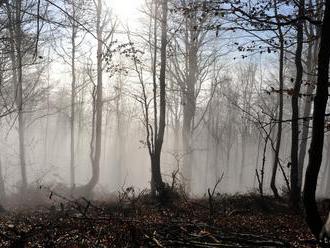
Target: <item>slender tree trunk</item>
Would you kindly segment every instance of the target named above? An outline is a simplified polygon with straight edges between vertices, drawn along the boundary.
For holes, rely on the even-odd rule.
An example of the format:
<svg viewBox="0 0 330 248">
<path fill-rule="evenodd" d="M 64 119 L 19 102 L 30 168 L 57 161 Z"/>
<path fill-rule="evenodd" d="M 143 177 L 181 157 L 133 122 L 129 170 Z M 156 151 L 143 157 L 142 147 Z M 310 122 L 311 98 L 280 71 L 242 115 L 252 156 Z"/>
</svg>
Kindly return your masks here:
<svg viewBox="0 0 330 248">
<path fill-rule="evenodd" d="M 71 41 L 72 45 L 71 56 L 71 73 L 72 77 L 71 86 L 71 109 L 70 130 L 70 143 L 71 141 L 70 148 L 70 180 L 71 188 L 74 189 L 75 187 L 75 113 L 76 83 L 76 68 L 75 63 L 76 55 L 75 57 L 76 51 L 76 43 L 75 45 L 77 29 L 74 23 L 72 25 Z M 74 2 L 72 5 L 72 16 L 76 17 L 75 16 L 75 11 Z"/>
<path fill-rule="evenodd" d="M 305 100 L 303 116 L 307 117 L 310 116 L 311 112 L 311 108 L 313 99 L 312 95 L 314 90 L 315 85 L 314 80 L 315 77 L 313 76 L 314 70 L 314 64 L 315 62 L 312 50 L 313 50 L 313 47 L 317 47 L 317 42 L 314 43 L 316 44 L 309 44 L 307 59 L 307 64 L 308 62 L 307 69 L 308 75 L 307 80 L 307 84 L 308 82 Z M 298 163 L 298 185 L 299 189 L 302 189 L 302 183 L 303 171 L 307 145 L 309 130 L 310 119 L 308 118 L 304 118 L 303 121 L 301 139 L 299 152 Z"/>
<path fill-rule="evenodd" d="M 207 141 L 206 152 L 205 170 L 203 177 L 203 189 L 207 190 L 204 192 L 207 192 L 208 186 L 208 174 L 210 170 L 209 168 L 210 166 L 210 160 L 212 161 L 211 157 L 212 151 L 210 144 L 211 140 L 210 141 L 210 136 L 211 135 L 207 134 L 207 138 L 206 143 Z"/>
<path fill-rule="evenodd" d="M 175 119 L 174 122 L 175 120 L 174 133 L 174 143 L 173 145 L 175 153 L 177 153 L 178 155 L 180 148 L 180 121 L 175 115 Z"/>
<path fill-rule="evenodd" d="M 330 135 L 327 135 L 327 139 L 326 153 L 325 170 L 324 174 L 321 181 L 321 186 L 324 187 L 322 191 L 323 193 L 324 191 L 324 196 L 325 198 L 329 198 L 330 196 Z"/>
<path fill-rule="evenodd" d="M 2 205 L 5 201 L 6 200 L 5 185 L 3 174 L 3 168 L 1 158 L 0 159 L 0 205 Z"/>
<path fill-rule="evenodd" d="M 227 133 L 228 134 L 226 142 L 226 173 L 229 173 L 230 167 L 230 157 L 232 148 L 233 140 L 233 130 L 231 122 L 232 124 L 234 117 L 233 119 L 233 114 L 230 103 L 229 99 L 228 98 L 227 105 L 227 124 L 226 122 L 227 130 L 226 129 Z"/>
<path fill-rule="evenodd" d="M 117 83 L 117 87 L 118 91 L 117 90 L 116 109 L 116 122 L 117 120 L 116 127 L 117 134 L 116 137 L 116 148 L 115 146 L 116 154 L 116 165 L 115 163 L 116 169 L 115 167 L 116 175 L 116 180 L 117 186 L 120 186 L 122 182 L 121 183 L 122 173 L 123 159 L 124 147 L 123 126 L 124 124 L 123 117 L 121 113 L 122 109 L 122 90 L 123 84 L 121 76 L 120 75 Z"/>
<path fill-rule="evenodd" d="M 92 176 L 87 186 L 87 192 L 89 195 L 99 181 L 100 168 L 100 164 L 102 137 L 102 122 L 103 100 L 103 86 L 102 69 L 103 71 L 102 64 L 102 46 L 103 48 L 102 39 L 101 14 L 102 10 L 102 0 L 97 0 L 97 21 L 96 25 L 97 33 L 97 83 L 96 88 L 95 117 L 96 118 L 95 123 L 95 146 L 93 159 L 92 166 Z"/>
<path fill-rule="evenodd" d="M 46 102 L 47 104 L 46 120 L 44 134 L 45 134 L 44 139 L 44 152 L 43 161 L 43 165 L 48 165 L 48 160 L 49 152 L 48 154 L 49 148 L 49 139 L 48 141 L 49 135 L 49 121 L 50 115 L 49 117 L 50 105 L 50 66 L 48 66 L 47 77 L 47 90 L 48 88 L 46 95 L 47 93 L 47 98 Z M 51 58 L 50 57 L 50 49 L 49 47 L 48 54 L 48 58 Z M 50 63 L 49 59 L 48 59 L 48 63 Z"/>
<path fill-rule="evenodd" d="M 318 58 L 318 73 L 316 95 L 314 101 L 313 121 L 312 138 L 309 153 L 309 162 L 306 170 L 303 196 L 304 208 L 305 206 L 306 221 L 311 231 L 318 240 L 322 227 L 322 221 L 319 214 L 315 198 L 316 189 L 319 171 L 322 161 L 322 156 L 324 140 L 324 130 L 325 114 L 328 97 L 329 71 L 330 47 L 330 0 L 326 0 L 326 6 L 324 14 L 321 35 L 320 46 Z"/>
<path fill-rule="evenodd" d="M 219 162 L 220 158 L 219 154 L 220 148 L 220 142 L 221 141 L 217 140 L 215 142 L 215 148 L 214 146 L 215 150 L 213 166 L 214 167 L 213 169 L 215 184 L 218 179 L 219 179 L 220 175 L 219 168 Z"/>
<path fill-rule="evenodd" d="M 90 155 L 89 153 L 90 160 L 92 167 L 92 174 L 93 172 L 93 167 L 95 163 L 94 161 L 95 159 L 95 134 L 96 116 L 96 86 L 93 87 L 92 96 L 92 125 L 91 130 L 92 130 L 91 134 L 90 143 L 89 142 L 90 148 Z M 87 186 L 88 188 L 88 185 Z"/>
<path fill-rule="evenodd" d="M 84 112 L 84 101 L 85 91 L 86 90 L 82 89 L 79 96 L 76 93 L 76 97 L 77 105 L 76 103 L 77 109 L 76 107 L 77 125 L 77 140 L 76 145 L 77 143 L 76 150 L 76 155 L 77 161 L 82 161 L 78 159 L 80 158 L 80 154 L 84 140 L 83 134 L 84 126 L 83 128 Z"/>
<path fill-rule="evenodd" d="M 256 152 L 256 165 L 255 170 L 258 171 L 259 160 L 260 152 L 261 139 L 261 135 L 259 132 L 258 137 L 258 144 Z M 256 185 L 256 182 L 257 176 L 255 176 L 254 179 L 253 183 L 253 187 L 257 186 Z"/>
<path fill-rule="evenodd" d="M 300 19 L 297 23 L 297 45 L 295 57 L 296 72 L 296 76 L 291 103 L 292 103 L 292 108 L 291 139 L 291 175 L 290 180 L 291 186 L 290 199 L 290 203 L 294 209 L 298 209 L 300 200 L 300 189 L 298 183 L 298 166 L 299 130 L 299 98 L 300 90 L 302 82 L 303 74 L 302 57 L 303 43 L 303 39 L 304 31 L 303 33 L 304 22 L 302 18 L 304 14 L 304 8 L 305 2 L 304 0 L 300 0 L 298 4 L 299 4 L 299 15 Z"/>
<path fill-rule="evenodd" d="M 246 139 L 247 141 L 246 127 L 244 126 L 241 135 L 241 164 L 239 180 L 239 185 L 241 186 L 245 185 L 243 184 L 244 174 L 244 168 L 246 164 Z M 244 125 L 246 124 L 242 124 Z"/>
<path fill-rule="evenodd" d="M 284 39 L 281 27 L 279 25 L 278 29 L 279 33 L 280 45 L 279 66 L 279 90 L 280 92 L 278 96 L 279 105 L 278 114 L 277 136 L 276 140 L 275 153 L 274 161 L 272 171 L 271 181 L 270 186 L 273 193 L 276 198 L 279 198 L 279 194 L 276 185 L 276 178 L 279 160 L 280 149 L 281 145 L 282 134 L 282 130 L 283 108 L 283 98 L 284 78 L 283 74 L 284 66 Z M 277 13 L 277 1 L 275 0 L 276 5 L 275 9 Z"/>
<path fill-rule="evenodd" d="M 26 171 L 25 152 L 25 146 L 24 148 L 25 140 L 25 133 L 24 128 L 25 128 L 23 116 L 23 112 L 24 111 L 20 110 L 18 116 L 18 121 L 19 127 L 18 125 L 19 133 L 19 144 L 20 158 L 21 166 L 22 184 L 22 189 L 24 192 L 27 187 L 27 176 Z"/>
</svg>

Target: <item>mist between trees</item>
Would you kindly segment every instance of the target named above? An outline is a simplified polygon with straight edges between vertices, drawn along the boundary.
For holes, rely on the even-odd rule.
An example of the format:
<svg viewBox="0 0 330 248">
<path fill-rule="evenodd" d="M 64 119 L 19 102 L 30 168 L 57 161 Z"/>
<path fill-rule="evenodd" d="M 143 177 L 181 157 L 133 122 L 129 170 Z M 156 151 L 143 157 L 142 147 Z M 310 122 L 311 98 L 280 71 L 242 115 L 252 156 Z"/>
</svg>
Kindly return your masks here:
<svg viewBox="0 0 330 248">
<path fill-rule="evenodd" d="M 141 3 L 133 26 L 117 17 L 121 15 L 112 10 L 111 1 L 70 0 L 66 1 L 32 0 L 1 0 L 0 5 L 0 62 L 1 152 L 0 189 L 1 201 L 5 202 L 6 196 L 19 192 L 25 194 L 29 188 L 45 184 L 53 189 L 68 189 L 73 195 L 93 198 L 93 192 L 108 194 L 129 186 L 141 189 L 150 188 L 152 195 L 161 196 L 170 188 L 180 189 L 191 197 L 201 197 L 222 178 L 218 188 L 219 193 L 244 193 L 253 192 L 277 196 L 288 195 L 293 207 L 297 207 L 301 201 L 305 171 L 310 158 L 309 177 L 314 182 L 305 184 L 306 204 L 315 201 L 315 185 L 319 197 L 329 197 L 330 157 L 329 153 L 330 137 L 326 132 L 329 128 L 326 107 L 328 74 L 329 35 L 326 30 L 328 1 L 317 0 L 281 1 L 214 1 L 148 0 Z M 319 112 L 313 110 L 314 100 L 318 99 L 316 89 L 325 94 Z M 313 136 L 311 155 L 318 145 L 315 163 L 307 153 Z"/>
</svg>

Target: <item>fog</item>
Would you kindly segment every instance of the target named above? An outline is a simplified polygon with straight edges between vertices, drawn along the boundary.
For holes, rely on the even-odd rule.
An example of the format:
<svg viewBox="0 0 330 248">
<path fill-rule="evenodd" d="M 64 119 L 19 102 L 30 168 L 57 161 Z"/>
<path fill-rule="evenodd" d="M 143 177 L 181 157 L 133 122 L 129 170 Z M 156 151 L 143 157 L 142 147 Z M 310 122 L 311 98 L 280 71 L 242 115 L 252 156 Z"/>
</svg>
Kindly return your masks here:
<svg viewBox="0 0 330 248">
<path fill-rule="evenodd" d="M 1 124 L 0 141 L 1 179 L 7 196 L 19 192 L 26 187 L 34 189 L 44 185 L 60 192 L 65 187 L 75 190 L 88 184 L 94 174 L 97 186 L 88 188 L 97 193 L 94 197 L 115 194 L 132 186 L 139 192 L 152 186 L 152 166 L 158 167 L 151 160 L 160 148 L 161 154 L 159 166 L 163 182 L 184 192 L 191 197 L 202 197 L 217 185 L 216 190 L 220 194 L 254 193 L 272 194 L 270 184 L 275 156 L 278 123 L 283 121 L 281 141 L 276 179 L 276 187 L 282 195 L 288 193 L 286 180 L 290 180 L 291 121 L 291 101 L 290 91 L 295 76 L 294 51 L 292 47 L 285 47 L 284 76 L 284 88 L 279 90 L 278 66 L 278 49 L 261 43 L 263 39 L 279 42 L 277 37 L 269 31 L 262 32 L 259 37 L 240 29 L 231 14 L 218 17 L 204 15 L 201 10 L 191 10 L 193 14 L 187 14 L 183 8 L 190 8 L 179 1 L 171 1 L 167 18 L 167 27 L 163 25 L 160 5 L 155 7 L 152 1 L 124 7 L 117 0 L 112 9 L 111 3 L 99 0 L 97 4 L 87 1 L 59 1 L 55 4 L 47 2 L 37 8 L 37 1 L 18 1 L 31 4 L 18 11 L 15 0 L 1 10 L 0 17 L 6 25 L 1 26 L 1 31 L 7 38 L 1 43 Z M 330 142 L 327 136 L 317 196 L 327 196 L 326 183 L 328 176 L 329 155 L 327 151 Z M 278 121 L 279 94 L 283 95 L 283 117 Z M 18 24 L 9 18 L 10 14 L 19 15 L 22 22 Z M 298 101 L 301 114 L 306 100 L 301 96 Z M 43 18 L 36 18 L 31 14 L 38 10 L 44 14 Z M 287 39 L 291 39 L 293 30 L 285 27 Z M 301 92 L 307 91 L 308 83 L 301 86 Z M 161 134 L 163 117 L 165 128 L 162 138 Z M 280 10 L 284 13 L 294 11 L 288 8 Z M 308 154 L 301 166 L 306 167 Z M 302 120 L 299 125 L 301 135 L 303 125 Z M 299 136 L 299 144 L 306 137 Z M 307 136 L 307 150 L 311 141 Z M 303 56 L 308 56 L 306 47 Z M 309 75 L 305 72 L 304 81 Z M 26 182 L 23 175 L 26 170 Z"/>
</svg>

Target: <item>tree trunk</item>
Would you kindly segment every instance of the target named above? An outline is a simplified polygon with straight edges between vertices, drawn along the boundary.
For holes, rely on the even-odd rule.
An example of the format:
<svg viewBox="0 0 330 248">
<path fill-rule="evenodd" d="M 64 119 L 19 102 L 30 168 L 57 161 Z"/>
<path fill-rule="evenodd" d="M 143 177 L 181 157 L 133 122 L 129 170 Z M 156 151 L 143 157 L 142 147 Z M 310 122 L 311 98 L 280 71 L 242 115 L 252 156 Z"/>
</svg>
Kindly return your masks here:
<svg viewBox="0 0 330 248">
<path fill-rule="evenodd" d="M 22 185 L 22 189 L 23 193 L 26 190 L 27 186 L 26 164 L 25 157 L 25 130 L 23 108 L 23 82 L 22 59 L 21 44 L 22 40 L 21 19 L 21 1 L 19 0 L 16 3 L 16 41 L 17 63 L 17 73 L 18 73 L 17 77 L 18 81 L 17 90 L 17 96 L 18 118 L 19 140 L 20 164 L 21 162 Z"/>
<path fill-rule="evenodd" d="M 26 168 L 25 155 L 25 146 L 24 148 L 25 140 L 25 130 L 24 132 L 25 127 L 24 122 L 23 111 L 21 110 L 19 110 L 18 117 L 18 121 L 19 127 L 18 125 L 19 135 L 19 144 L 20 160 L 21 166 L 22 184 L 22 191 L 24 192 L 27 188 L 28 183 L 27 182 Z"/>
<path fill-rule="evenodd" d="M 330 196 L 330 135 L 327 135 L 327 140 L 326 153 L 325 170 L 325 171 L 322 178 L 321 182 L 321 186 L 324 187 L 322 192 L 324 192 L 324 196 L 325 198 L 329 198 Z"/>
<path fill-rule="evenodd" d="M 292 106 L 291 141 L 291 175 L 290 179 L 291 187 L 290 198 L 290 202 L 291 206 L 295 209 L 299 209 L 300 195 L 300 189 L 298 185 L 298 165 L 299 127 L 299 97 L 303 74 L 302 58 L 303 42 L 303 32 L 304 22 L 302 18 L 304 14 L 304 8 L 305 2 L 304 0 L 300 0 L 298 4 L 299 4 L 299 13 L 298 15 L 300 18 L 297 23 L 297 45 L 295 57 L 296 73 L 296 78 L 291 102 Z"/>
<path fill-rule="evenodd" d="M 306 95 L 305 99 L 304 112 L 303 116 L 305 117 L 310 116 L 311 112 L 313 97 L 312 95 L 316 84 L 316 68 L 317 58 L 318 52 L 317 54 L 319 44 L 318 40 L 309 43 L 308 51 L 307 56 L 307 74 L 308 72 L 307 81 L 307 86 Z M 301 139 L 298 162 L 299 162 L 298 167 L 298 185 L 301 190 L 302 186 L 302 181 L 304 164 L 309 131 L 310 119 L 306 118 L 307 119 L 303 119 L 303 123 L 302 130 Z M 309 23 L 309 39 L 313 39 L 320 36 L 320 31 L 318 27 L 314 28 L 313 24 Z M 314 14 L 317 16 L 320 16 L 319 12 Z"/>
<path fill-rule="evenodd" d="M 198 47 L 197 43 L 199 39 L 197 32 L 192 30 L 196 24 L 196 16 L 191 16 L 186 21 L 186 28 L 187 28 L 185 36 L 186 56 L 186 71 L 187 75 L 184 89 L 183 90 L 184 101 L 183 102 L 183 122 L 182 139 L 184 153 L 185 153 L 183 165 L 183 175 L 186 181 L 186 192 L 189 194 L 191 190 L 192 168 L 193 146 L 192 148 L 193 126 L 193 122 L 195 114 L 196 108 L 196 102 L 195 89 L 197 81 L 197 73 L 198 69 L 197 60 Z"/>
<path fill-rule="evenodd" d="M 302 116 L 307 117 L 310 116 L 313 97 L 312 96 L 314 89 L 315 84 L 313 78 L 315 77 L 312 75 L 314 71 L 313 66 L 314 68 L 314 62 L 312 50 L 313 44 L 310 44 L 308 50 L 307 60 L 308 64 L 307 67 L 308 75 L 307 79 L 308 83 L 306 93 L 306 97 L 304 107 L 304 112 Z M 299 152 L 298 163 L 298 186 L 300 190 L 302 187 L 302 183 L 303 171 L 307 145 L 309 130 L 310 119 L 308 118 L 304 118 L 303 121 L 301 139 Z"/>
<path fill-rule="evenodd" d="M 73 22 L 72 27 L 71 42 L 72 47 L 71 56 L 71 73 L 72 77 L 71 86 L 71 109 L 70 130 L 70 143 L 71 141 L 70 148 L 70 180 L 71 188 L 74 189 L 75 187 L 75 100 L 76 94 L 75 90 L 76 86 L 76 70 L 75 63 L 76 55 L 75 57 L 76 49 L 76 43 L 75 45 L 77 30 L 75 25 Z M 75 11 L 74 2 L 72 5 L 72 16 L 75 17 Z"/>
<path fill-rule="evenodd" d="M 220 158 L 219 154 L 220 148 L 220 142 L 221 141 L 217 140 L 216 139 L 215 144 L 214 150 L 215 148 L 214 154 L 213 169 L 212 173 L 214 173 L 214 178 L 213 176 L 214 181 L 214 185 L 216 183 L 220 176 L 219 165 Z"/>
<path fill-rule="evenodd" d="M 4 203 L 6 199 L 5 188 L 5 184 L 3 174 L 3 170 L 1 158 L 0 159 L 0 206 Z"/>
<path fill-rule="evenodd" d="M 243 182 L 244 176 L 243 178 L 244 172 L 244 168 L 246 164 L 246 147 L 247 135 L 247 131 L 245 126 L 243 126 L 243 129 L 241 135 L 241 166 L 240 170 L 239 183 L 240 187 L 242 187 L 244 186 Z M 245 125 L 244 123 L 243 125 Z"/>
<path fill-rule="evenodd" d="M 102 30 L 101 23 L 102 1 L 98 0 L 97 5 L 97 24 L 96 22 L 97 30 L 97 78 L 95 112 L 96 117 L 95 124 L 95 144 L 94 155 L 92 165 L 92 176 L 87 186 L 87 192 L 89 195 L 99 181 L 100 168 L 100 164 L 102 131 L 102 117 L 103 103 L 103 99 L 102 95 L 103 95 L 102 60 Z"/>
<path fill-rule="evenodd" d="M 183 121 L 182 136 L 183 154 L 184 152 L 183 163 L 183 169 L 182 171 L 184 179 L 185 190 L 187 194 L 190 194 L 191 190 L 192 167 L 192 149 L 191 144 L 192 136 L 191 127 L 192 119 L 191 115 L 187 109 L 188 108 L 184 106 L 184 111 L 183 109 L 184 114 Z"/>
<path fill-rule="evenodd" d="M 183 118 L 182 141 L 184 154 L 183 163 L 183 174 L 185 181 L 185 189 L 187 194 L 190 194 L 191 189 L 192 167 L 192 154 L 193 156 L 192 140 L 193 132 L 192 134 L 193 117 L 194 119 L 196 105 L 195 98 L 195 90 L 194 85 L 192 88 L 192 81 L 188 79 L 189 85 L 187 91 L 185 94 L 186 101 L 183 107 Z"/>
<path fill-rule="evenodd" d="M 321 35 L 320 46 L 318 58 L 318 73 L 316 95 L 314 101 L 313 121 L 312 138 L 309 153 L 309 162 L 306 170 L 303 196 L 304 208 L 305 206 L 306 221 L 310 229 L 316 238 L 318 239 L 322 228 L 322 221 L 319 214 L 316 203 L 315 196 L 318 177 L 319 172 L 322 161 L 322 156 L 324 140 L 324 130 L 325 114 L 328 97 L 329 71 L 330 45 L 330 0 L 326 0 Z"/>
<path fill-rule="evenodd" d="M 279 104 L 278 115 L 277 136 L 276 141 L 274 162 L 273 164 L 271 180 L 270 184 L 271 190 L 272 190 L 275 197 L 278 198 L 279 194 L 276 185 L 276 176 L 278 167 L 280 150 L 282 134 L 282 130 L 283 108 L 283 94 L 282 94 L 284 86 L 284 78 L 283 74 L 284 64 L 284 39 L 281 27 L 279 25 L 278 29 L 279 33 L 280 45 L 279 66 L 279 92 L 278 98 Z M 275 1 L 276 4 L 275 9 L 277 13 L 277 1 Z"/>
<path fill-rule="evenodd" d="M 22 43 L 21 12 L 21 0 L 17 0 L 14 7 L 15 9 L 15 16 L 12 16 L 12 9 L 7 2 L 8 13 L 8 17 L 11 23 L 10 24 L 9 30 L 11 41 L 10 45 L 11 47 L 11 51 L 10 55 L 12 64 L 13 76 L 13 80 L 15 96 L 15 101 L 17 109 L 18 119 L 18 128 L 19 150 L 19 155 L 21 175 L 22 179 L 21 190 L 23 193 L 27 188 L 26 161 L 25 163 L 25 131 L 23 111 L 23 81 L 22 60 L 21 41 Z"/>
<path fill-rule="evenodd" d="M 116 154 L 115 153 L 116 160 L 115 167 L 116 165 L 115 172 L 115 177 L 117 188 L 121 185 L 122 181 L 122 177 L 123 155 L 125 152 L 123 129 L 124 122 L 122 112 L 121 114 L 122 108 L 122 95 L 123 81 L 121 75 L 120 75 L 117 82 L 117 97 L 115 106 L 116 110 L 116 132 L 117 130 L 116 140 L 115 144 L 116 144 L 115 148 Z"/>
<path fill-rule="evenodd" d="M 167 53 L 166 55 L 167 39 L 167 22 L 168 4 L 168 0 L 162 0 L 162 12 L 161 35 L 161 47 L 160 78 L 159 80 L 160 84 L 160 93 L 159 116 L 159 128 L 156 139 L 154 153 L 151 160 L 152 172 L 152 183 L 159 194 L 161 198 L 163 198 L 164 182 L 163 184 L 161 173 L 160 164 L 162 148 L 165 130 L 166 120 L 166 59 Z"/>
<path fill-rule="evenodd" d="M 232 124 L 234 121 L 233 110 L 229 99 L 227 99 L 227 117 L 226 124 L 227 130 L 226 151 L 226 173 L 229 173 L 230 167 L 230 162 L 231 152 L 233 144 L 233 137 L 234 139 L 233 128 Z"/>
</svg>

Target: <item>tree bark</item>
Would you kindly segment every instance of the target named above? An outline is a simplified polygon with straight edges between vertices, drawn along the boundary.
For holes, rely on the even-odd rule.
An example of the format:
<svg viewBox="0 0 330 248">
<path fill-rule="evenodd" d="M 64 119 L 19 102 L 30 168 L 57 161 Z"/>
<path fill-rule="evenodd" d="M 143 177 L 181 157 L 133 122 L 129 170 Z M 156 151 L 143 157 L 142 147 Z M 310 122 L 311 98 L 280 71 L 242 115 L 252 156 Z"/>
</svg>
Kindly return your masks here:
<svg viewBox="0 0 330 248">
<path fill-rule="evenodd" d="M 3 168 L 1 158 L 0 159 L 0 206 L 4 203 L 6 199 L 5 184 L 3 174 Z"/>
<path fill-rule="evenodd" d="M 297 23 L 297 45 L 295 57 L 296 73 L 296 77 L 293 92 L 291 103 L 292 105 L 292 111 L 291 134 L 291 174 L 290 181 L 291 187 L 290 198 L 290 202 L 291 206 L 295 209 L 299 209 L 300 195 L 300 189 L 298 185 L 298 166 L 299 130 L 299 95 L 302 82 L 303 72 L 302 58 L 303 42 L 303 32 L 304 22 L 302 18 L 304 14 L 304 8 L 305 2 L 304 0 L 300 0 L 298 4 L 299 11 L 298 15 L 300 18 Z"/>
<path fill-rule="evenodd" d="M 303 201 L 305 209 L 306 221 L 311 231 L 318 240 L 322 227 L 322 221 L 319 214 L 315 198 L 316 189 L 319 171 L 322 161 L 322 156 L 324 140 L 324 130 L 325 114 L 328 97 L 329 71 L 330 45 L 330 0 L 326 0 L 321 35 L 320 46 L 318 58 L 318 73 L 316 95 L 314 101 L 313 121 L 312 138 L 309 153 L 309 162 L 306 170 L 303 197 Z"/>
<path fill-rule="evenodd" d="M 122 108 L 122 98 L 123 80 L 121 75 L 120 73 L 117 83 L 117 97 L 115 105 L 116 113 L 116 133 L 117 131 L 115 143 L 116 144 L 115 149 L 116 154 L 115 155 L 115 166 L 116 166 L 115 170 L 115 174 L 116 182 L 115 183 L 117 187 L 121 186 L 122 181 L 123 161 L 124 156 L 125 152 L 125 138 L 123 134 L 124 130 L 123 125 L 124 125 L 124 121 L 122 113 L 121 114 Z"/>
<path fill-rule="evenodd" d="M 311 109 L 313 98 L 312 94 L 314 90 L 315 84 L 314 82 L 315 78 L 313 74 L 315 71 L 315 65 L 316 59 L 314 59 L 318 45 L 317 46 L 317 41 L 313 41 L 315 42 L 310 43 L 308 48 L 307 61 L 307 73 L 308 71 L 307 81 L 308 85 L 307 86 L 306 95 L 307 95 L 305 99 L 303 116 L 308 117 L 311 113 Z M 301 139 L 299 152 L 298 163 L 298 185 L 299 189 L 302 189 L 302 181 L 304 165 L 308 138 L 309 130 L 310 118 L 304 118 L 303 121 Z"/>
<path fill-rule="evenodd" d="M 189 54 L 189 75 L 186 82 L 187 88 L 184 93 L 185 97 L 185 100 L 183 108 L 183 120 L 182 139 L 183 149 L 185 154 L 183 164 L 183 174 L 185 178 L 186 182 L 186 192 L 189 194 L 191 190 L 192 165 L 192 156 L 193 150 L 192 145 L 192 141 L 193 131 L 192 133 L 193 120 L 195 115 L 196 105 L 195 93 L 196 75 L 195 77 L 196 70 L 197 56 L 191 47 Z"/>
<path fill-rule="evenodd" d="M 325 198 L 329 198 L 330 196 L 330 135 L 327 135 L 327 137 L 326 155 L 325 168 L 323 176 L 321 182 L 321 186 L 324 187 L 322 191 L 323 193 L 324 191 L 324 196 Z"/>
<path fill-rule="evenodd" d="M 102 121 L 103 99 L 103 82 L 102 53 L 102 49 L 103 45 L 102 40 L 101 14 L 102 10 L 102 0 L 97 0 L 97 8 L 96 12 L 97 18 L 96 22 L 97 42 L 97 83 L 96 87 L 95 118 L 96 118 L 95 123 L 95 146 L 93 159 L 92 164 L 92 176 L 86 187 L 87 194 L 90 194 L 98 182 L 99 180 L 100 168 L 100 164 L 102 133 Z"/>
<path fill-rule="evenodd" d="M 283 108 L 283 94 L 282 94 L 284 86 L 284 78 L 283 74 L 284 66 L 284 38 L 283 34 L 282 29 L 279 25 L 278 27 L 279 37 L 280 46 L 279 51 L 280 49 L 279 60 L 279 90 L 280 92 L 278 98 L 279 103 L 278 116 L 277 134 L 275 150 L 273 167 L 272 169 L 272 173 L 270 185 L 271 189 L 273 193 L 276 198 L 279 198 L 279 194 L 276 185 L 276 178 L 279 160 L 279 156 L 282 136 L 282 130 Z M 277 1 L 275 0 L 275 5 L 276 3 L 275 10 L 277 14 Z"/>
<path fill-rule="evenodd" d="M 165 130 L 166 120 L 166 59 L 167 53 L 166 55 L 167 45 L 167 22 L 168 4 L 168 0 L 162 0 L 162 11 L 161 34 L 161 49 L 160 60 L 161 58 L 160 65 L 161 65 L 160 70 L 160 77 L 159 81 L 160 85 L 160 91 L 159 114 L 159 131 L 158 129 L 155 145 L 155 150 L 151 160 L 152 172 L 152 183 L 159 194 L 163 197 L 164 184 L 162 179 L 160 162 L 163 142 Z"/>
<path fill-rule="evenodd" d="M 10 21 L 9 32 L 11 40 L 10 47 L 11 47 L 10 58 L 11 56 L 12 67 L 13 83 L 15 95 L 15 101 L 17 109 L 18 121 L 18 129 L 19 151 L 19 155 L 21 175 L 22 180 L 21 189 L 23 193 L 27 188 L 26 161 L 25 163 L 25 130 L 23 108 L 23 82 L 22 59 L 22 49 L 21 51 L 22 33 L 21 7 L 22 3 L 21 0 L 17 0 L 14 5 L 15 11 L 13 12 L 7 1 L 8 17 Z M 14 16 L 11 14 L 14 13 Z"/>
<path fill-rule="evenodd" d="M 71 109 L 70 130 L 70 143 L 71 141 L 70 148 L 70 180 L 71 188 L 74 189 L 75 187 L 75 112 L 76 82 L 76 68 L 75 64 L 76 54 L 76 44 L 75 44 L 77 32 L 77 28 L 75 23 L 73 21 L 72 25 L 71 42 L 72 47 L 71 54 L 71 74 L 72 78 L 71 85 Z M 72 5 L 72 16 L 75 17 L 75 7 L 73 2 Z"/>
<path fill-rule="evenodd" d="M 18 119 L 19 139 L 19 143 L 20 161 L 21 165 L 22 183 L 22 191 L 24 192 L 27 187 L 26 163 L 25 158 L 25 131 L 23 107 L 23 84 L 22 57 L 21 44 L 22 40 L 21 15 L 21 0 L 17 0 L 16 3 L 16 26 L 15 24 L 16 30 L 15 32 L 16 36 L 16 41 L 17 63 L 17 84 L 18 82 L 17 89 L 17 94 L 16 98 L 18 111 Z"/>
<path fill-rule="evenodd" d="M 243 129 L 241 135 L 241 165 L 239 175 L 239 183 L 240 187 L 243 187 L 244 185 L 243 181 L 244 179 L 244 170 L 246 163 L 246 152 L 247 138 L 247 130 L 246 123 L 243 124 Z"/>
<path fill-rule="evenodd" d="M 200 39 L 197 32 L 192 29 L 196 26 L 196 16 L 190 16 L 192 17 L 187 17 L 186 22 L 185 44 L 186 50 L 186 76 L 184 84 L 183 93 L 184 100 L 183 101 L 183 121 L 182 138 L 183 150 L 185 154 L 183 164 L 183 174 L 185 181 L 185 190 L 188 195 L 191 191 L 192 167 L 193 148 L 192 146 L 193 126 L 193 122 L 195 114 L 196 108 L 196 102 L 195 89 L 197 81 L 197 74 L 198 68 L 197 61 L 198 43 Z"/>
</svg>

